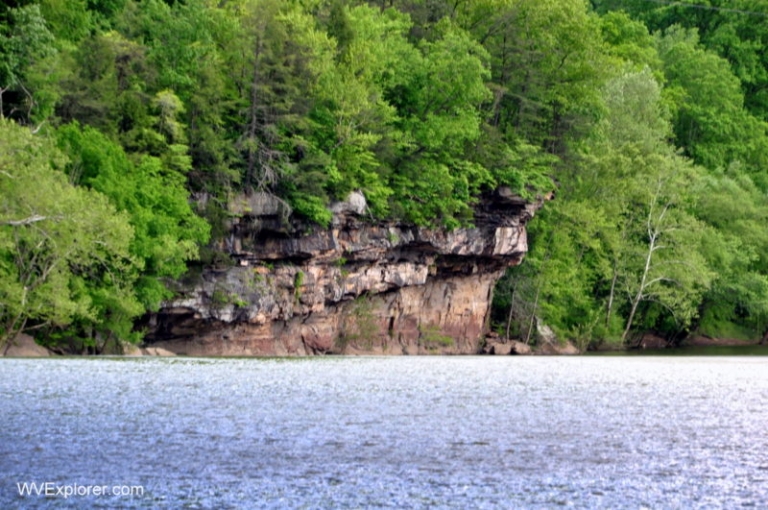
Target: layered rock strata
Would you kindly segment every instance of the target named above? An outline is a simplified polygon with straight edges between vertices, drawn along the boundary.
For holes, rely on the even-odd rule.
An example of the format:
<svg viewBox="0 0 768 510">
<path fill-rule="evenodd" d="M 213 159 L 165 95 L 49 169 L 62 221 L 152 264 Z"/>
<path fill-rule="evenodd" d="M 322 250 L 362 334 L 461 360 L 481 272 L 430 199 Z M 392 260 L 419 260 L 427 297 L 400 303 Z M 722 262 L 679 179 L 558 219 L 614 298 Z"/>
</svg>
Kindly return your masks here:
<svg viewBox="0 0 768 510">
<path fill-rule="evenodd" d="M 206 269 L 181 284 L 178 298 L 149 318 L 147 344 L 179 354 L 196 355 L 252 356 L 373 353 L 378 354 L 472 354 L 480 352 L 488 320 L 494 285 L 507 267 L 520 263 L 527 250 L 525 225 L 537 207 L 503 189 L 485 197 L 476 210 L 474 228 L 461 228 L 452 231 L 370 220 L 358 193 L 345 202 L 333 205 L 334 219 L 329 229 L 311 228 L 296 222 L 287 227 L 279 205 L 259 196 L 255 207 L 239 206 L 241 215 L 232 225 L 226 245 L 234 264 L 230 267 Z"/>
</svg>

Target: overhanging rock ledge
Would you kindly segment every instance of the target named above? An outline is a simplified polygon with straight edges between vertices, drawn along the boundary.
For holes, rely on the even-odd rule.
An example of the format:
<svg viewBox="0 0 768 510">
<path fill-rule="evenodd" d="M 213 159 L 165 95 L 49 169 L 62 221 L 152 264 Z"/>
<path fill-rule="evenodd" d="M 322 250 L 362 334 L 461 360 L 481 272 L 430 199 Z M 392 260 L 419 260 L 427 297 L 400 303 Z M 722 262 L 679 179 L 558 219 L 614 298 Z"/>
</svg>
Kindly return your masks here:
<svg viewBox="0 0 768 510">
<path fill-rule="evenodd" d="M 222 246 L 235 263 L 231 267 L 206 269 L 179 282 L 178 297 L 147 318 L 147 343 L 180 354 L 199 356 L 273 356 L 327 354 L 473 354 L 479 351 L 487 324 L 494 285 L 508 266 L 519 264 L 527 250 L 526 224 L 542 202 L 530 203 L 502 188 L 483 197 L 475 211 L 474 228 L 461 228 L 450 231 L 389 222 L 375 222 L 366 216 L 363 195 L 353 193 L 347 201 L 332 205 L 334 214 L 331 226 L 325 229 L 287 220 L 281 213 L 281 207 L 262 197 L 241 197 L 241 214 L 230 224 L 230 234 Z"/>
</svg>

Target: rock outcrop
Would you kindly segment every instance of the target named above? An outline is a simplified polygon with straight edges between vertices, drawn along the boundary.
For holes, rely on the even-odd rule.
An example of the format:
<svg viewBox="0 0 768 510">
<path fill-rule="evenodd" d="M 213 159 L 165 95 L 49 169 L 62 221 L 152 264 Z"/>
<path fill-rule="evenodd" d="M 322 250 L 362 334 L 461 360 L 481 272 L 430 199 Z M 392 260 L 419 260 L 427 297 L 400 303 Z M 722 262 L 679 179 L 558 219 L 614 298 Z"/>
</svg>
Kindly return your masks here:
<svg viewBox="0 0 768 510">
<path fill-rule="evenodd" d="M 511 339 L 502 338 L 494 332 L 489 332 L 486 336 L 482 351 L 483 354 L 501 355 L 529 355 L 533 353 L 532 348 L 527 344 L 523 342 Z"/>
<path fill-rule="evenodd" d="M 484 198 L 476 210 L 474 227 L 450 231 L 372 220 L 366 215 L 364 197 L 357 192 L 345 203 L 333 204 L 334 219 L 329 229 L 311 228 L 300 223 L 289 224 L 278 203 L 240 199 L 240 217 L 232 224 L 225 248 L 232 256 L 233 266 L 203 270 L 180 284 L 179 297 L 148 318 L 147 345 L 179 354 L 237 356 L 303 355 L 337 353 L 419 354 L 434 353 L 479 353 L 486 328 L 494 285 L 507 267 L 520 263 L 527 250 L 525 225 L 538 207 L 502 189 Z"/>
<path fill-rule="evenodd" d="M 47 357 L 51 355 L 50 351 L 44 347 L 37 344 L 33 337 L 23 333 L 17 335 L 14 339 L 10 340 L 8 344 L 0 348 L 0 357 L 4 356 L 11 357 Z"/>
</svg>

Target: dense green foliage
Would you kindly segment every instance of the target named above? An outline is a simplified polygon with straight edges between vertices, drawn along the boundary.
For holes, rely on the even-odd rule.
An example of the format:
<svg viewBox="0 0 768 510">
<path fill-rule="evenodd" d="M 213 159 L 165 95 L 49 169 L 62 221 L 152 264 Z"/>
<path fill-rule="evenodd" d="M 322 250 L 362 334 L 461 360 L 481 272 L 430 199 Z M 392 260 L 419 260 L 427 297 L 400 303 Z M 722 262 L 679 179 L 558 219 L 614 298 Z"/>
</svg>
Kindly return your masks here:
<svg viewBox="0 0 768 510">
<path fill-rule="evenodd" d="M 563 338 L 573 339 L 583 348 L 609 342 L 636 344 L 643 332 L 652 331 L 674 343 L 690 334 L 747 339 L 762 338 L 768 324 L 764 216 L 768 212 L 767 111 L 762 96 L 768 63 L 764 61 L 768 5 L 765 1 L 721 2 L 662 2 L 593 0 L 594 31 L 602 37 L 603 79 L 599 87 L 598 114 L 578 138 L 567 140 L 567 149 L 554 173 L 559 184 L 558 201 L 547 205 L 531 227 L 531 252 L 525 266 L 510 271 L 498 288 L 495 315 L 500 327 L 531 341 L 537 320 L 549 324 Z"/>
<path fill-rule="evenodd" d="M 76 327 L 101 330 L 107 334 L 114 333 L 127 336 L 132 328 L 129 320 L 143 310 L 131 289 L 141 268 L 141 260 L 131 254 L 130 243 L 134 233 L 127 215 L 117 211 L 104 194 L 69 184 L 63 169 L 66 159 L 49 140 L 31 134 L 29 130 L 5 120 L 0 120 L 0 188 L 3 192 L 0 207 L 0 331 L 4 339 L 27 327 L 36 328 Z"/>
<path fill-rule="evenodd" d="M 768 238 L 762 225 L 768 213 L 768 56 L 768 5 L 764 0 L 708 1 L 705 9 L 684 2 L 550 0 L 17 0 L 0 5 L 0 115 L 3 129 L 0 187 L 0 344 L 21 328 L 39 328 L 50 338 L 79 339 L 90 346 L 107 338 L 131 339 L 133 319 L 169 296 L 165 280 L 179 277 L 190 261 L 214 251 L 233 197 L 255 193 L 271 195 L 288 210 L 324 226 L 331 219 L 327 204 L 359 189 L 366 196 L 372 216 L 450 228 L 472 223 L 473 206 L 483 192 L 504 185 L 529 198 L 557 188 L 556 197 L 530 225 L 531 252 L 525 265 L 510 271 L 499 287 L 494 312 L 498 327 L 529 340 L 539 320 L 582 345 L 612 341 L 632 342 L 635 332 L 652 330 L 674 340 L 690 333 L 759 337 L 768 323 Z M 97 244 L 99 249 L 68 248 L 71 236 Z"/>
</svg>

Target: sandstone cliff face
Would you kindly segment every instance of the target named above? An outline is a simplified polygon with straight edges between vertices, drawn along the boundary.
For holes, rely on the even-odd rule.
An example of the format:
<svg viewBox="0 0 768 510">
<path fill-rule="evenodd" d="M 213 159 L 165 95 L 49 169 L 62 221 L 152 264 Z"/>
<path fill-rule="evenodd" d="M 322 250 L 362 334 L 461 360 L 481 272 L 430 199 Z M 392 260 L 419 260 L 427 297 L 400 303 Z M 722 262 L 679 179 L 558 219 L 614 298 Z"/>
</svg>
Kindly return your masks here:
<svg viewBox="0 0 768 510">
<path fill-rule="evenodd" d="M 227 244 L 235 265 L 227 268 L 206 270 L 182 284 L 179 297 L 150 318 L 147 343 L 179 354 L 237 356 L 302 355 L 334 353 L 409 354 L 446 353 L 465 354 L 478 353 L 485 331 L 494 286 L 506 267 L 520 263 L 527 249 L 525 225 L 537 207 L 503 190 L 486 197 L 476 211 L 475 228 L 461 228 L 450 232 L 388 222 L 374 222 L 366 217 L 360 195 L 334 206 L 334 221 L 329 229 L 310 228 L 296 223 L 286 230 L 279 206 L 262 199 L 255 210 L 250 208 L 233 224 Z"/>
</svg>

